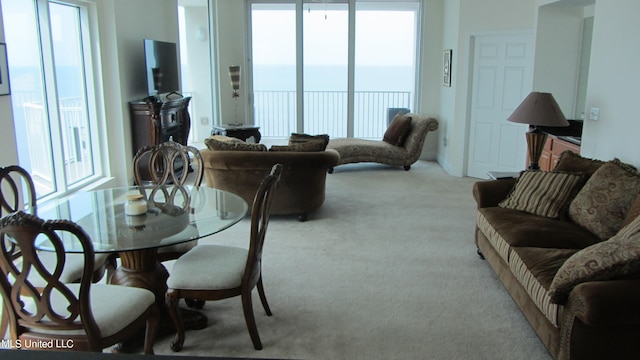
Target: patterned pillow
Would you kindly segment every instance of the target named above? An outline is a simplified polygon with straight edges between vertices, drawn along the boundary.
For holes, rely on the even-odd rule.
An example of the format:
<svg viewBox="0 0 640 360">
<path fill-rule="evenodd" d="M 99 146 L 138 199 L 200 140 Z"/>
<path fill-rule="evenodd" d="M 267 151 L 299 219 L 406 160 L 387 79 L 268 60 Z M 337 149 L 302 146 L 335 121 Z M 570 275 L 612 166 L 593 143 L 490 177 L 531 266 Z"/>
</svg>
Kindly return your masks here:
<svg viewBox="0 0 640 360">
<path fill-rule="evenodd" d="M 292 133 L 287 144 L 291 145 L 313 141 L 317 141 L 322 142 L 324 146 L 322 150 L 325 150 L 330 140 L 329 135 L 325 134 L 317 135 L 312 135 L 297 133 Z"/>
<path fill-rule="evenodd" d="M 635 219 L 610 239 L 590 246 L 577 252 L 565 261 L 554 277 L 549 289 L 549 294 L 552 302 L 559 304 L 566 302 L 569 294 L 574 287 L 584 282 L 622 278 L 639 275 L 640 269 L 640 216 Z"/>
<path fill-rule="evenodd" d="M 622 227 L 627 214 L 633 202 L 640 192 L 640 174 L 630 165 L 621 163 L 617 158 L 601 166 L 591 177 L 570 204 L 568 214 L 570 219 L 575 223 L 590 231 L 604 240 L 608 239 L 617 233 Z"/>
<path fill-rule="evenodd" d="M 584 182 L 584 178 L 582 174 L 533 171 L 523 171 L 516 182 L 512 191 L 506 199 L 499 203 L 499 207 L 523 211 L 536 215 L 552 218 L 559 218 L 566 209 L 569 202 Z"/>
<path fill-rule="evenodd" d="M 602 166 L 606 162 L 598 160 L 586 158 L 569 150 L 566 150 L 559 155 L 557 164 L 553 171 L 560 172 L 566 172 L 581 173 L 589 177 Z"/>
<path fill-rule="evenodd" d="M 383 141 L 388 143 L 392 145 L 402 146 L 411 129 L 411 122 L 412 118 L 408 116 L 404 116 L 401 112 L 398 112 L 383 135 Z"/>
<path fill-rule="evenodd" d="M 267 147 L 263 144 L 259 144 L 247 143 L 239 139 L 234 138 L 220 135 L 214 135 L 204 140 L 204 142 L 208 149 L 214 151 L 267 151 Z"/>
<path fill-rule="evenodd" d="M 316 141 L 311 141 L 307 142 L 301 143 L 296 143 L 288 145 L 272 145 L 269 150 L 275 152 L 311 152 L 324 151 L 326 146 L 322 142 Z"/>
</svg>

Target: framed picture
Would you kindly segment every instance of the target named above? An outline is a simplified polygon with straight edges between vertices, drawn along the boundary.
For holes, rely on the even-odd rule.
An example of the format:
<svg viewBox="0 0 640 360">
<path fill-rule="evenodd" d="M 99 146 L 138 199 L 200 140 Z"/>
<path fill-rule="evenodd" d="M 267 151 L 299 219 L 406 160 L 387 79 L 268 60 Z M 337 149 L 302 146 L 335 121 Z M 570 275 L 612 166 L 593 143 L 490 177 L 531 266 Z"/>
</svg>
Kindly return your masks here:
<svg viewBox="0 0 640 360">
<path fill-rule="evenodd" d="M 453 50 L 449 49 L 443 51 L 443 86 L 451 87 L 451 69 L 452 55 L 452 51 Z"/>
<path fill-rule="evenodd" d="M 6 48 L 6 43 L 0 43 L 0 95 L 10 95 L 10 89 L 8 68 L 8 64 Z"/>
</svg>

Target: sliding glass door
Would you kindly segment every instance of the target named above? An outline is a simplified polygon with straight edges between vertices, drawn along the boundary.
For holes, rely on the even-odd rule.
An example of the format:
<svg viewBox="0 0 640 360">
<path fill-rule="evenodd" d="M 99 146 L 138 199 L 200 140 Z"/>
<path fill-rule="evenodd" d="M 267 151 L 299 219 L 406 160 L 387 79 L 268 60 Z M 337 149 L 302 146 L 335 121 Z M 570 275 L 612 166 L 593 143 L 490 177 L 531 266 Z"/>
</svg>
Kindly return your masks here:
<svg viewBox="0 0 640 360">
<path fill-rule="evenodd" d="M 288 137 L 291 132 L 303 132 L 313 134 L 327 133 L 332 137 L 348 137 L 381 138 L 388 124 L 388 108 L 408 108 L 413 110 L 418 78 L 417 65 L 420 1 L 395 2 L 371 1 L 297 1 L 273 3 L 255 0 L 250 6 L 251 42 L 251 84 L 253 92 L 253 117 L 264 137 Z"/>
</svg>

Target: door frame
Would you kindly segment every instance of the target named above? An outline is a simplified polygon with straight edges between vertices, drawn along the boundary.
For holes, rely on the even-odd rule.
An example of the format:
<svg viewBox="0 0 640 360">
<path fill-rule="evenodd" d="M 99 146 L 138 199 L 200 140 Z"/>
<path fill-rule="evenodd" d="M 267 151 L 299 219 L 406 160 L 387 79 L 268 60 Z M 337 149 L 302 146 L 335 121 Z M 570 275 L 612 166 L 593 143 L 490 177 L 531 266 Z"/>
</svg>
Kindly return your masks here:
<svg viewBox="0 0 640 360">
<path fill-rule="evenodd" d="M 463 137 L 464 141 L 461 173 L 463 178 L 468 176 L 468 167 L 471 124 L 471 108 L 474 92 L 473 93 L 474 58 L 476 41 L 477 37 L 482 36 L 520 35 L 527 35 L 531 37 L 530 44 L 532 54 L 530 74 L 531 78 L 531 86 L 533 86 L 533 74 L 535 58 L 535 33 L 533 29 L 513 29 L 511 30 L 481 31 L 470 32 L 467 41 L 466 47 L 468 51 L 468 66 L 467 87 L 465 95 L 464 133 Z M 523 162 L 523 170 L 525 165 Z M 523 140 L 525 138 L 523 133 Z"/>
</svg>

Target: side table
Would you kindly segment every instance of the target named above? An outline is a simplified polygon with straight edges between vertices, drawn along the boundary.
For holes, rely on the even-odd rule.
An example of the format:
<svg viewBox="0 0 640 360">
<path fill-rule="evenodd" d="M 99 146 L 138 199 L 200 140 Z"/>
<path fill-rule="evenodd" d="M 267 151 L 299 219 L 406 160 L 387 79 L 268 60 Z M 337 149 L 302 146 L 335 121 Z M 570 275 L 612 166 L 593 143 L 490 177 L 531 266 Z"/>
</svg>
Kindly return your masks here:
<svg viewBox="0 0 640 360">
<path fill-rule="evenodd" d="M 509 172 L 493 171 L 489 171 L 487 174 L 489 178 L 489 179 L 493 180 L 511 178 L 517 178 L 520 176 L 520 172 Z"/>
<path fill-rule="evenodd" d="M 220 135 L 232 137 L 245 141 L 249 138 L 253 136 L 256 143 L 260 143 L 261 135 L 259 131 L 259 127 L 255 126 L 236 125 L 224 124 L 221 125 L 213 125 L 211 135 Z"/>
</svg>

